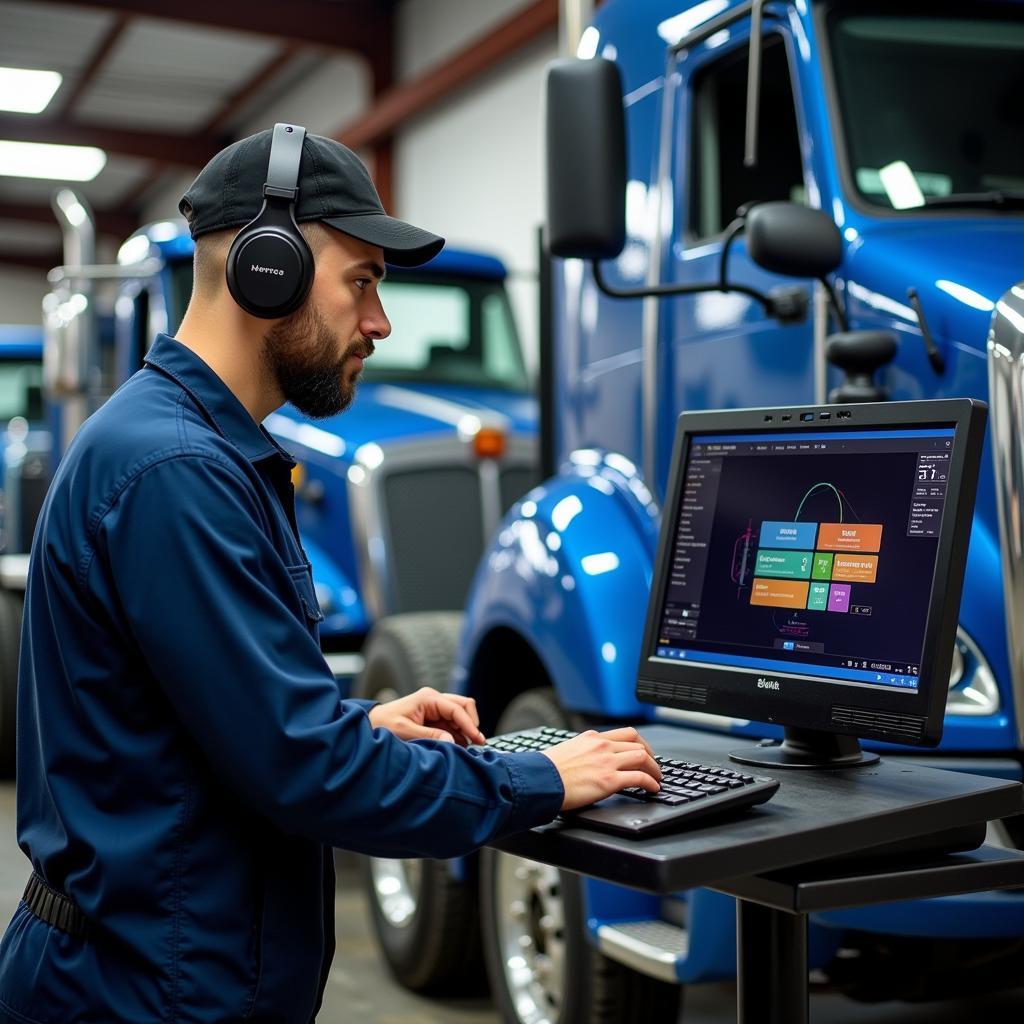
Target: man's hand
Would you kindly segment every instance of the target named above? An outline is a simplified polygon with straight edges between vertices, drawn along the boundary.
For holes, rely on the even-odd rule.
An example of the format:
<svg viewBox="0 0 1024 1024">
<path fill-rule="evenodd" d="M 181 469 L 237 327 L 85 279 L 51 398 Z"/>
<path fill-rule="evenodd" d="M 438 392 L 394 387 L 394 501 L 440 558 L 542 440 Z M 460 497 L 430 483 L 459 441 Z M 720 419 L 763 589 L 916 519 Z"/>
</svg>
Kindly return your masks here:
<svg viewBox="0 0 1024 1024">
<path fill-rule="evenodd" d="M 479 729 L 479 717 L 474 699 L 455 694 L 441 693 L 430 687 L 424 687 L 409 695 L 374 707 L 368 712 L 371 726 L 385 728 L 404 740 L 427 739 L 455 742 L 462 746 L 485 743 L 486 739 Z"/>
<path fill-rule="evenodd" d="M 650 748 L 634 727 L 624 727 L 604 732 L 588 731 L 542 752 L 553 762 L 561 777 L 565 790 L 562 811 L 586 806 L 628 787 L 641 787 L 653 793 L 660 790 L 661 772 Z"/>
</svg>

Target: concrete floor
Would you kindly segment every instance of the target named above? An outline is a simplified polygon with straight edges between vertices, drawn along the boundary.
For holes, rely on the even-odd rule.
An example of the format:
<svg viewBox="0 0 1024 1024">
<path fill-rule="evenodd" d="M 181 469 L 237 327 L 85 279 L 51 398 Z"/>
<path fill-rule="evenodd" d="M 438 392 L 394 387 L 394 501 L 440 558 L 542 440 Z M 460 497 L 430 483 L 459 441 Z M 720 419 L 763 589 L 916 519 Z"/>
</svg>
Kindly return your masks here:
<svg viewBox="0 0 1024 1024">
<path fill-rule="evenodd" d="M 499 1018 L 486 1000 L 432 1001 L 410 995 L 392 982 L 371 939 L 363 896 L 359 890 L 352 860 L 340 859 L 336 918 L 338 950 L 318 1024 L 499 1024 Z M 814 1024 L 972 1024 L 979 1020 L 1016 1022 L 1024 1018 L 1024 989 L 977 999 L 939 1004 L 910 1005 L 895 1003 L 860 1005 L 836 994 L 822 993 L 811 996 L 811 1019 Z M 0 921 L 6 923 L 18 902 L 28 874 L 28 864 L 15 842 L 14 788 L 11 783 L 0 784 Z M 696 986 L 687 991 L 681 1024 L 732 1024 L 735 1019 L 735 992 L 732 983 Z"/>
</svg>

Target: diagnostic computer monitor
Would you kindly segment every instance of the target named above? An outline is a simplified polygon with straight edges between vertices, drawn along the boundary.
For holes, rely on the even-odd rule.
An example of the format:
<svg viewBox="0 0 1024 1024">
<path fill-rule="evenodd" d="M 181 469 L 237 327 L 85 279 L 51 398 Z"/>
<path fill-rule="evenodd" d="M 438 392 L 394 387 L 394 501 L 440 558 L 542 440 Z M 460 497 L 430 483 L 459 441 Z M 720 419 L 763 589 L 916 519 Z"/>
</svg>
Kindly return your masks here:
<svg viewBox="0 0 1024 1024">
<path fill-rule="evenodd" d="M 748 763 L 788 767 L 853 766 L 878 759 L 860 749 L 858 739 L 869 738 L 919 746 L 933 746 L 940 740 L 987 409 L 983 403 L 965 399 L 856 405 L 684 413 L 678 421 L 637 682 L 637 697 L 647 703 L 745 718 L 786 727 L 784 744 L 732 755 Z"/>
</svg>

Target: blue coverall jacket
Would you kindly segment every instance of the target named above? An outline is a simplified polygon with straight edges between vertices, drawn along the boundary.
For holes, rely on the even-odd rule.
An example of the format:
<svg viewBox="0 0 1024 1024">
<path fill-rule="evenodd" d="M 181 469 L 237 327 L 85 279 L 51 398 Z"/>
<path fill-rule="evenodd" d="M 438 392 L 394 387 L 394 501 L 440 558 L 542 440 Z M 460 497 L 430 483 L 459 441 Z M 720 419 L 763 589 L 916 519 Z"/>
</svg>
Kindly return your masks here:
<svg viewBox="0 0 1024 1024">
<path fill-rule="evenodd" d="M 307 1024 L 317 1013 L 333 951 L 333 872 L 329 845 L 386 857 L 453 857 L 501 835 L 548 821 L 557 813 L 564 791 L 552 763 L 540 753 L 511 757 L 430 741 L 404 742 L 370 725 L 366 704 L 342 700 L 317 643 L 319 611 L 295 525 L 289 459 L 200 357 L 168 336 L 158 337 L 143 368 L 85 423 L 66 453 L 47 496 L 33 546 L 25 606 L 18 714 L 18 834 L 21 847 L 46 883 L 69 896 L 89 920 L 93 934 L 82 940 L 43 922 L 20 903 L 0 946 L 0 1021 L 24 1024 L 147 1024 L 151 1022 L 241 1022 Z"/>
</svg>

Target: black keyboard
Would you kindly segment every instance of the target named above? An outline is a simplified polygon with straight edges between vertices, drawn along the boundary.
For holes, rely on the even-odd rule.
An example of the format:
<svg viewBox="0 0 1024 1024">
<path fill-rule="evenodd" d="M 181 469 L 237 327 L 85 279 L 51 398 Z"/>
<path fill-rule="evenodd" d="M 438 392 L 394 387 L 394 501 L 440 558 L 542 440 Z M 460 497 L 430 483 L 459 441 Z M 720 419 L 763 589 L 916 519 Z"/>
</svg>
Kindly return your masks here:
<svg viewBox="0 0 1024 1024">
<path fill-rule="evenodd" d="M 655 755 L 663 776 L 660 792 L 651 793 L 641 788 L 628 788 L 595 804 L 561 814 L 563 820 L 573 825 L 611 832 L 633 838 L 644 838 L 657 833 L 686 830 L 694 822 L 711 816 L 739 811 L 768 800 L 780 786 L 777 780 L 748 774 L 730 767 Z M 573 737 L 576 733 L 548 726 L 492 737 L 486 745 L 501 752 L 512 753 L 542 751 Z"/>
</svg>

